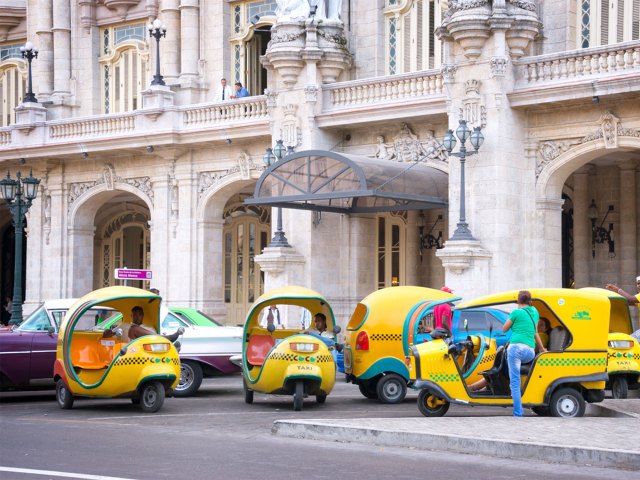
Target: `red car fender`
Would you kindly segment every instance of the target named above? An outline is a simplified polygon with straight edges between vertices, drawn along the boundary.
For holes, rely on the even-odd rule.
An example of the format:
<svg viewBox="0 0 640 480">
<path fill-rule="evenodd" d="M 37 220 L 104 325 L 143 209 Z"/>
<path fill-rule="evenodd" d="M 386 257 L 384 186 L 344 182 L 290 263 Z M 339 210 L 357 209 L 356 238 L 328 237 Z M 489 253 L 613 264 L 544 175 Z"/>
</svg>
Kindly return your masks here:
<svg viewBox="0 0 640 480">
<path fill-rule="evenodd" d="M 56 359 L 55 363 L 54 364 L 54 371 L 53 373 L 54 379 L 61 378 L 67 385 L 67 389 L 68 387 L 68 383 L 67 381 L 63 363 L 60 359 Z"/>
</svg>

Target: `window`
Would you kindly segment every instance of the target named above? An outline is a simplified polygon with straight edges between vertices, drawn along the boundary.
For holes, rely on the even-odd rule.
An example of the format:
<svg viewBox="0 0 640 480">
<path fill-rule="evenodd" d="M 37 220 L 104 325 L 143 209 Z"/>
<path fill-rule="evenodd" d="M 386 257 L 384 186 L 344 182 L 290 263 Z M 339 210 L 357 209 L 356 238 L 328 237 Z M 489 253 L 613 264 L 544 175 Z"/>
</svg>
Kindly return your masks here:
<svg viewBox="0 0 640 480">
<path fill-rule="evenodd" d="M 20 331 L 46 331 L 51 325 L 45 308 L 42 306 L 34 312 L 26 321 L 20 325 Z"/>
<path fill-rule="evenodd" d="M 0 127 L 10 125 L 15 123 L 15 108 L 22 103 L 26 86 L 26 64 L 22 57 L 20 49 L 25 43 L 0 44 Z"/>
<path fill-rule="evenodd" d="M 578 0 L 577 16 L 578 34 L 577 42 L 580 48 L 585 48 L 631 41 L 640 39 L 639 25 L 640 21 L 640 0 Z"/>
<path fill-rule="evenodd" d="M 458 328 L 461 330 L 465 330 L 464 322 L 466 321 L 467 325 L 466 329 L 470 332 L 481 332 L 489 329 L 489 322 L 487 318 L 486 312 L 482 311 L 463 311 L 461 314 L 460 320 Z"/>
<path fill-rule="evenodd" d="M 175 315 L 171 313 L 168 313 L 163 320 L 161 326 L 162 331 L 176 331 L 179 327 L 188 328 L 191 326 L 191 322 L 186 322 L 179 318 Z"/>
<path fill-rule="evenodd" d="M 390 75 L 432 69 L 440 66 L 442 59 L 442 44 L 435 34 L 436 28 L 440 26 L 446 6 L 446 2 L 435 0 L 387 0 L 385 12 L 386 26 L 386 73 Z"/>
<path fill-rule="evenodd" d="M 404 246 L 405 228 L 404 218 L 390 215 L 388 216 L 380 216 L 377 220 L 377 264 L 376 262 L 377 269 L 376 276 L 378 289 L 405 284 Z"/>
<path fill-rule="evenodd" d="M 101 31 L 101 53 L 100 62 L 102 93 L 102 113 L 113 113 L 131 111 L 142 107 L 141 92 L 148 87 L 150 74 L 149 69 L 149 49 L 147 29 L 145 23 L 138 23 L 105 27 Z"/>
</svg>

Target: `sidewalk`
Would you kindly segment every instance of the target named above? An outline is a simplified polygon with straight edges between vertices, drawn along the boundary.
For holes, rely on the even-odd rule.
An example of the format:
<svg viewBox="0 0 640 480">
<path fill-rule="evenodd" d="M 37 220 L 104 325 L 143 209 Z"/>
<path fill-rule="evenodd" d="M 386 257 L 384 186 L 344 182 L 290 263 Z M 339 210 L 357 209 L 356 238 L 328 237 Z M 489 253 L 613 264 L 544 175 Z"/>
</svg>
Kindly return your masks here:
<svg viewBox="0 0 640 480">
<path fill-rule="evenodd" d="M 508 458 L 542 460 L 552 463 L 587 465 L 640 471 L 640 399 L 624 400 L 606 400 L 599 404 L 589 405 L 586 418 L 566 419 L 542 417 L 459 417 L 423 418 L 339 419 L 275 421 L 272 430 L 273 434 L 291 437 L 364 443 L 386 446 L 413 447 L 422 449 L 485 455 Z"/>
</svg>

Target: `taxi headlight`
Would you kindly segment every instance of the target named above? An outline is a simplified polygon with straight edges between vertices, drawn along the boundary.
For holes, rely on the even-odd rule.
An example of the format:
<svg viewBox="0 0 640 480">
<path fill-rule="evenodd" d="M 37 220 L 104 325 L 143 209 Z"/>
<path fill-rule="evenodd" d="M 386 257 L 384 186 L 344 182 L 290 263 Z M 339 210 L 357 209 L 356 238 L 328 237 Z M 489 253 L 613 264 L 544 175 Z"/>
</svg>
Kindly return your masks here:
<svg viewBox="0 0 640 480">
<path fill-rule="evenodd" d="M 629 349 L 633 347 L 633 341 L 629 340 L 612 340 L 608 342 L 609 348 L 618 349 Z"/>
<path fill-rule="evenodd" d="M 148 352 L 161 353 L 168 352 L 170 347 L 170 343 L 153 343 L 149 344 L 144 344 L 144 350 Z"/>
<path fill-rule="evenodd" d="M 299 343 L 292 343 L 290 344 L 290 348 L 295 351 L 302 352 L 314 352 L 318 350 L 319 346 L 318 344 L 312 343 L 301 343 L 297 342 Z"/>
</svg>

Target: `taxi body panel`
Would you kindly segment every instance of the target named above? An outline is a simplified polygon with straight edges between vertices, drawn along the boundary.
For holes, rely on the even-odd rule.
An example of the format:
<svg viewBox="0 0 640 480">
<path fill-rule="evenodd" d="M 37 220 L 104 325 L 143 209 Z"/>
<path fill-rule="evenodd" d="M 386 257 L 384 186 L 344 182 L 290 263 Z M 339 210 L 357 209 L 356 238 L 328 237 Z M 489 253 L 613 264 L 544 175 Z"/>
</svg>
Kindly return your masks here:
<svg viewBox="0 0 640 480">
<path fill-rule="evenodd" d="M 548 351 L 538 354 L 533 361 L 522 374 L 522 402 L 524 407 L 534 407 L 539 414 L 550 413 L 559 416 L 566 416 L 557 403 L 563 401 L 571 407 L 568 416 L 581 416 L 584 412 L 584 401 L 591 402 L 601 401 L 604 397 L 604 389 L 607 378 L 607 341 L 611 301 L 599 293 L 566 289 L 531 289 L 533 306 L 551 322 L 552 332 Z M 440 408 L 434 398 L 444 402 L 471 405 L 494 405 L 511 406 L 512 402 L 509 391 L 504 389 L 504 372 L 476 368 L 477 372 L 488 381 L 489 390 L 483 392 L 471 391 L 472 376 L 465 378 L 455 355 L 456 346 L 452 341 L 438 340 L 413 346 L 407 360 L 415 388 L 421 390 L 418 402 L 421 412 L 427 416 L 443 414 L 447 408 Z M 517 306 L 518 291 L 511 291 L 484 297 L 458 305 L 457 309 L 498 306 Z M 489 348 L 483 353 L 488 359 L 480 362 L 489 366 L 491 357 L 500 357 L 506 362 L 506 353 Z M 496 340 L 491 339 L 492 346 Z"/>
<path fill-rule="evenodd" d="M 104 336 L 104 330 L 82 323 L 83 315 L 88 309 L 110 308 L 120 311 L 125 319 L 123 324 L 131 325 L 130 311 L 135 307 L 141 307 L 144 313 L 143 324 L 158 331 L 160 327 L 159 320 L 160 297 L 140 289 L 129 287 L 107 287 L 87 294 L 71 306 L 60 327 L 54 367 L 54 379 L 57 383 L 57 398 L 61 408 L 71 408 L 65 404 L 75 396 L 102 398 L 120 397 L 143 398 L 143 409 L 148 412 L 161 407 L 164 396 L 171 396 L 180 376 L 180 363 L 176 349 L 170 341 L 158 334 L 146 335 L 130 341 L 126 336 Z M 162 396 L 160 404 L 147 405 L 144 398 L 156 400 Z"/>
<path fill-rule="evenodd" d="M 311 289 L 295 286 L 286 286 L 267 292 L 256 300 L 248 313 L 244 328 L 244 339 L 242 357 L 242 367 L 246 403 L 253 403 L 253 392 L 272 394 L 289 394 L 294 396 L 294 410 L 301 410 L 303 395 L 315 395 L 319 403 L 323 403 L 334 387 L 336 374 L 336 364 L 334 356 L 335 334 L 331 333 L 321 336 L 310 334 L 305 334 L 301 328 L 295 329 L 290 328 L 269 330 L 260 326 L 262 311 L 271 305 L 299 307 L 308 310 L 312 316 L 322 312 L 327 320 L 327 332 L 333 332 L 335 321 L 332 309 L 324 297 Z"/>
</svg>

